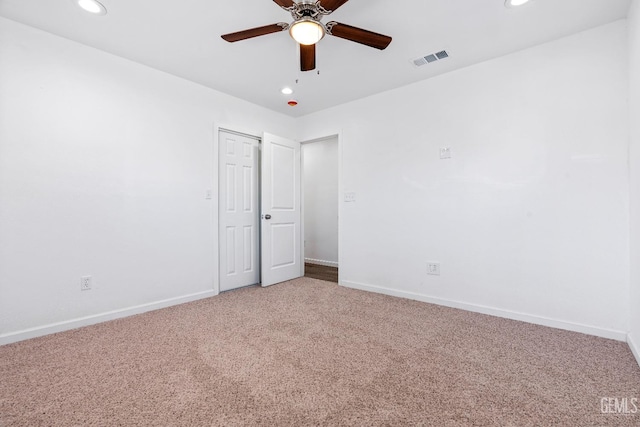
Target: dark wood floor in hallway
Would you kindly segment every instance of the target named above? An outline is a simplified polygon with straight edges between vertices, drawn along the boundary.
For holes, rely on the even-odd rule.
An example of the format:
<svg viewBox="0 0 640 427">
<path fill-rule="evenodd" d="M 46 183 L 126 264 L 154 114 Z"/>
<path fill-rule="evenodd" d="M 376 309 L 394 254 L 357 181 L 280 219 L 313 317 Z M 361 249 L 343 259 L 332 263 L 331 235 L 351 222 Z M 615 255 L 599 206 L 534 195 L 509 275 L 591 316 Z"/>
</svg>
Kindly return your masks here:
<svg viewBox="0 0 640 427">
<path fill-rule="evenodd" d="M 305 277 L 307 277 L 338 283 L 338 268 L 325 266 L 320 265 L 316 264 L 305 263 Z"/>
</svg>

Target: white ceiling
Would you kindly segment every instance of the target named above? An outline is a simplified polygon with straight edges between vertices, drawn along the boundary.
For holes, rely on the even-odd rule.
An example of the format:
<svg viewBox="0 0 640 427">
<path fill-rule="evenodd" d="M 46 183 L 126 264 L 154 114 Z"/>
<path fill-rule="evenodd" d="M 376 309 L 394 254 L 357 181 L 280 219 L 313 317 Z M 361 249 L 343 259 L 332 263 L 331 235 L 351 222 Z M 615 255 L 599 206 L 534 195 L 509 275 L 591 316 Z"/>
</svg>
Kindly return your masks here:
<svg viewBox="0 0 640 427">
<path fill-rule="evenodd" d="M 231 44 L 221 40 L 220 35 L 263 25 L 291 21 L 291 16 L 271 0 L 101 0 L 108 10 L 106 16 L 91 16 L 77 7 L 74 0 L 0 0 L 0 15 L 5 17 L 167 72 L 291 116 L 299 116 L 391 89 L 626 17 L 631 0 L 535 0 L 520 8 L 505 8 L 503 0 L 351 0 L 323 21 L 332 20 L 392 36 L 394 41 L 384 52 L 328 35 L 317 46 L 318 72 L 299 73 L 297 46 L 285 31 Z M 410 60 L 444 49 L 448 51 L 452 57 L 418 68 Z M 295 89 L 294 97 L 300 104 L 296 107 L 289 107 L 279 89 L 288 85 Z"/>
</svg>

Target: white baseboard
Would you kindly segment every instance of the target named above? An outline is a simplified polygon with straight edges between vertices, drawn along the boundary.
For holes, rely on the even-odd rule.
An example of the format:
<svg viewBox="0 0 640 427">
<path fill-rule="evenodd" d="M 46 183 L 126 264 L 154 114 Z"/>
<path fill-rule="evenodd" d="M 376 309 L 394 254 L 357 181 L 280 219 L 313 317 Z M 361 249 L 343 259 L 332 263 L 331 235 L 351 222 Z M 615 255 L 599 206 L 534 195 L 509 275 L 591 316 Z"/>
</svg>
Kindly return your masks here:
<svg viewBox="0 0 640 427">
<path fill-rule="evenodd" d="M 339 283 L 345 287 L 404 298 L 479 313 L 550 327 L 621 341 L 628 341 L 627 333 L 622 331 L 613 330 L 555 319 L 538 316 L 480 305 L 439 298 L 431 297 L 425 295 L 348 281 L 343 280 Z"/>
<path fill-rule="evenodd" d="M 639 366 L 640 364 L 640 347 L 637 346 L 635 341 L 631 333 L 630 332 L 627 336 L 627 342 L 638 364 Z"/>
<path fill-rule="evenodd" d="M 0 345 L 4 345 L 24 340 L 78 328 L 147 312 L 181 304 L 215 296 L 218 294 L 212 290 L 159 301 L 93 315 L 50 324 L 1 335 L 0 336 Z"/>
<path fill-rule="evenodd" d="M 309 258 L 305 258 L 305 263 L 307 263 L 325 266 L 338 268 L 339 265 L 338 262 L 322 260 L 315 259 Z"/>
</svg>

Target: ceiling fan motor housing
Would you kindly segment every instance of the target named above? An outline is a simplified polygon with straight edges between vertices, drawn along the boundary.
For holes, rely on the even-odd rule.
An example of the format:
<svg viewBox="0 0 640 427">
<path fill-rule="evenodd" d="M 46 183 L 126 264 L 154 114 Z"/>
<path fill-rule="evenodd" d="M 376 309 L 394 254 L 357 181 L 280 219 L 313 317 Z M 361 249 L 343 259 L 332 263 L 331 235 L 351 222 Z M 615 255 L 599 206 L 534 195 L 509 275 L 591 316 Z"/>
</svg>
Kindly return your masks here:
<svg viewBox="0 0 640 427">
<path fill-rule="evenodd" d="M 299 3 L 295 3 L 291 8 L 290 12 L 294 20 L 307 19 L 311 19 L 315 21 L 320 21 L 324 15 L 328 15 L 332 11 L 328 11 L 321 6 L 319 1 L 304 1 Z"/>
</svg>

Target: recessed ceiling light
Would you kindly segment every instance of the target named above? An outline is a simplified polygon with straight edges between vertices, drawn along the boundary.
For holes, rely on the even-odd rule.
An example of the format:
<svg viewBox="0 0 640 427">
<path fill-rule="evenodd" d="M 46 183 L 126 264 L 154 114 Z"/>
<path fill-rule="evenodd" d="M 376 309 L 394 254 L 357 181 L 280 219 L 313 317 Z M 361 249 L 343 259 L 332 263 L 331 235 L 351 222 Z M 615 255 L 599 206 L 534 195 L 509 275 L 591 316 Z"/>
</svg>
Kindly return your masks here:
<svg viewBox="0 0 640 427">
<path fill-rule="evenodd" d="M 281 91 L 281 93 L 285 95 L 289 95 L 293 94 L 294 90 L 289 87 L 284 87 Z"/>
<path fill-rule="evenodd" d="M 84 10 L 90 13 L 98 15 L 105 15 L 107 12 L 106 8 L 101 3 L 96 0 L 74 0 L 75 3 Z"/>
<path fill-rule="evenodd" d="M 530 1 L 528 0 L 506 0 L 505 2 L 505 6 L 509 8 L 511 8 L 524 5 L 526 3 Z"/>
</svg>

